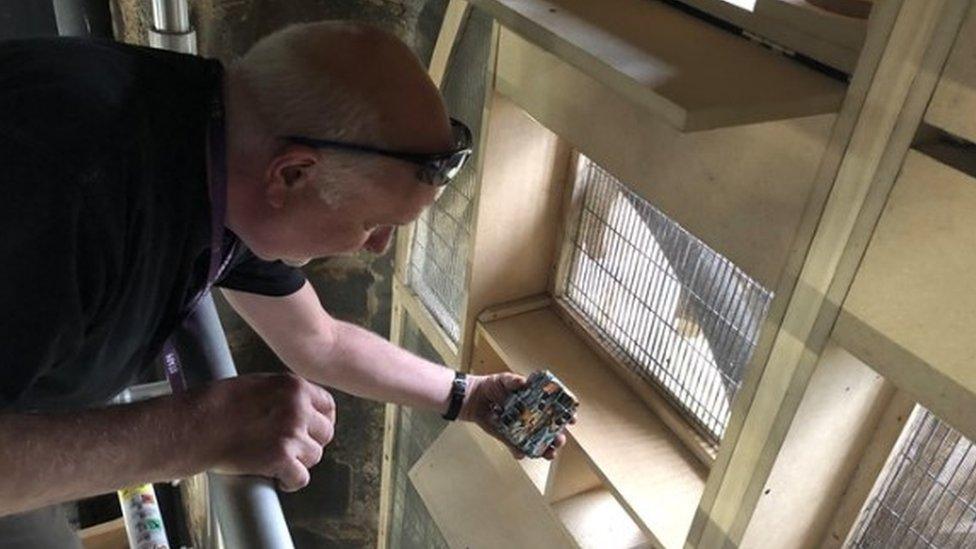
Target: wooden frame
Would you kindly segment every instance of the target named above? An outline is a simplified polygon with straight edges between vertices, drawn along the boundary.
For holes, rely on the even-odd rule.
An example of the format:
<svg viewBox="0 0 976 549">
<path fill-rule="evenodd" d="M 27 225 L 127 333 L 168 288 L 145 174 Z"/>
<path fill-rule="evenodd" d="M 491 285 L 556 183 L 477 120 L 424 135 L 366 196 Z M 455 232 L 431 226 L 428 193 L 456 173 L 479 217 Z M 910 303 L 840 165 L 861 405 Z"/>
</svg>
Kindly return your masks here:
<svg viewBox="0 0 976 549">
<path fill-rule="evenodd" d="M 408 308 L 414 313 L 414 318 L 421 318 L 419 326 L 447 363 L 457 367 L 457 350 L 451 347 L 451 340 L 443 332 L 422 305 L 418 307 L 412 293 L 406 291 L 405 285 L 409 280 L 410 255 L 415 223 L 397 229 L 395 250 L 391 328 L 390 340 L 395 344 L 402 345 L 404 325 Z M 389 546 L 390 523 L 392 519 L 394 455 L 399 422 L 400 410 L 398 405 L 386 404 L 384 414 L 384 429 L 377 541 L 377 549 L 385 549 Z M 435 85 L 441 86 L 451 53 L 457 40 L 462 22 L 470 7 L 465 0 L 450 0 L 444 18 L 427 71 Z"/>
<path fill-rule="evenodd" d="M 772 466 L 839 308 L 835 305 L 846 292 L 870 234 L 933 89 L 937 75 L 957 30 L 968 1 L 892 0 L 878 6 L 859 69 L 863 79 L 852 83 L 846 121 L 840 121 L 835 132 L 852 123 L 852 133 L 838 137 L 846 146 L 837 168 L 825 161 L 825 175 L 834 181 L 780 328 L 766 364 L 777 364 L 759 382 L 733 446 L 723 446 L 717 464 L 735 474 L 713 474 L 690 542 L 713 548 L 740 542 Z"/>
<path fill-rule="evenodd" d="M 627 370 L 610 377 L 635 399 L 666 443 L 657 447 L 669 455 L 686 455 L 685 467 L 699 471 L 702 482 L 691 502 L 695 519 L 681 536 L 638 509 L 637 501 L 662 488 L 649 487 L 645 496 L 622 490 L 612 471 L 614 456 L 602 454 L 597 438 L 611 436 L 577 427 L 568 457 L 550 466 L 531 464 L 515 467 L 489 457 L 492 468 L 525 483 L 518 488 L 548 520 L 582 516 L 579 530 L 555 528 L 578 546 L 589 533 L 579 498 L 556 509 L 566 498 L 595 492 L 587 506 L 605 505 L 604 488 L 655 545 L 698 547 L 753 547 L 802 493 L 818 501 L 795 525 L 774 532 L 785 543 L 837 545 L 847 536 L 916 398 L 938 409 L 935 373 L 949 371 L 916 344 L 902 347 L 916 359 L 910 377 L 899 379 L 886 365 L 896 359 L 898 336 L 889 329 L 880 343 L 863 336 L 891 314 L 888 306 L 866 314 L 880 299 L 865 290 L 879 277 L 870 274 L 885 234 L 875 230 L 898 174 L 921 121 L 970 0 L 887 0 L 876 5 L 840 112 L 781 119 L 770 110 L 709 116 L 653 87 L 642 87 L 634 72 L 620 68 L 621 52 L 601 45 L 606 39 L 637 40 L 608 28 L 593 34 L 591 15 L 574 0 L 472 0 L 498 18 L 486 102 L 461 338 L 458 347 L 435 342 L 446 338 L 403 279 L 406 258 L 398 253 L 394 319 L 412 318 L 451 366 L 476 371 L 525 370 L 569 347 L 595 364 L 613 364 L 572 312 L 560 305 L 567 264 L 565 246 L 579 208 L 579 192 L 560 183 L 573 178 L 578 149 L 777 294 L 717 456 L 707 451 L 669 404 L 627 382 Z M 804 454 L 811 431 L 831 412 L 857 418 L 818 453 Z M 780 488 L 792 481 L 790 465 L 819 456 L 823 459 L 808 471 L 821 485 L 803 485 L 792 498 Z M 837 399 L 838 378 L 823 375 L 845 361 L 874 367 L 885 379 L 861 366 L 843 372 L 857 387 L 855 399 Z M 968 385 L 945 408 L 976 404 Z M 624 0 L 614 0 L 607 21 L 633 8 Z M 820 52 L 837 46 L 836 36 L 821 35 Z M 968 432 L 968 421 L 948 410 L 950 422 Z M 409 253 L 409 231 L 403 231 L 397 247 Z M 571 379 L 588 369 L 571 367 L 562 373 Z M 578 363 L 567 355 L 553 365 Z M 600 403 L 600 395 L 588 393 L 588 401 Z M 759 161 L 786 158 L 782 165 Z M 722 172 L 721 185 L 708 177 Z M 563 334 L 549 342 L 541 335 Z"/>
</svg>

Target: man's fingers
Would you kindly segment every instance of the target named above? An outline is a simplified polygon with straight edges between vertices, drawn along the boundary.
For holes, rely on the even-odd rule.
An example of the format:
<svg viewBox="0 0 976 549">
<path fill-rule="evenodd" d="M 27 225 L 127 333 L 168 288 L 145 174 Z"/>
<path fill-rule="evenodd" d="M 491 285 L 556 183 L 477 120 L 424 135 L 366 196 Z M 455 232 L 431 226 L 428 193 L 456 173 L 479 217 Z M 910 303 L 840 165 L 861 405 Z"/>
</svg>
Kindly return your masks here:
<svg viewBox="0 0 976 549">
<path fill-rule="evenodd" d="M 307 486 L 310 480 L 310 475 L 307 468 L 297 459 L 292 459 L 276 476 L 278 486 L 282 491 L 289 492 L 293 492 L 298 490 Z"/>
<path fill-rule="evenodd" d="M 324 446 L 330 443 L 334 435 L 334 425 L 333 420 L 322 414 L 314 414 L 308 420 L 308 424 L 307 431 L 309 436 L 320 445 Z"/>
<path fill-rule="evenodd" d="M 498 378 L 505 390 L 512 391 L 522 388 L 527 384 L 527 379 L 523 376 L 512 373 L 504 373 L 498 374 Z"/>
<path fill-rule="evenodd" d="M 325 389 L 308 381 L 309 388 L 308 388 L 312 406 L 327 417 L 334 423 L 336 415 L 336 407 L 334 399 L 330 393 Z"/>
<path fill-rule="evenodd" d="M 298 443 L 298 447 L 295 456 L 299 462 L 307 468 L 311 468 L 321 460 L 324 450 L 322 445 L 310 437 L 302 438 Z"/>
<path fill-rule="evenodd" d="M 560 448 L 561 448 L 566 444 L 567 440 L 565 434 L 561 433 L 554 439 L 552 444 L 547 448 L 543 454 L 543 457 L 548 460 L 556 459 L 555 458 Z"/>
<path fill-rule="evenodd" d="M 566 444 L 567 440 L 565 433 L 561 433 L 556 436 L 551 446 L 552 448 L 557 450 Z"/>
</svg>

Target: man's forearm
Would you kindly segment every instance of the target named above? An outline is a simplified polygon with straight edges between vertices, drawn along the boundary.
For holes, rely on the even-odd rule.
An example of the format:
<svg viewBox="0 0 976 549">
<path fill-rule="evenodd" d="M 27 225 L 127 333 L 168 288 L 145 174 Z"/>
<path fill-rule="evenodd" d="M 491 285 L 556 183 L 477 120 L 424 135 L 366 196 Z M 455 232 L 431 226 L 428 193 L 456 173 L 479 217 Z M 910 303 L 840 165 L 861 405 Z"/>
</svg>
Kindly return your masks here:
<svg viewBox="0 0 976 549">
<path fill-rule="evenodd" d="M 185 397 L 164 397 L 146 402 L 100 410 L 52 414 L 0 414 L 0 516 L 27 510 L 54 503 L 109 492 L 132 484 L 178 478 L 200 471 L 206 466 L 205 457 L 185 447 L 200 426 L 193 418 L 194 410 Z"/>
<path fill-rule="evenodd" d="M 313 359 L 311 364 L 303 365 L 301 373 L 311 380 L 361 397 L 426 409 L 442 413 L 446 411 L 449 403 L 451 383 L 454 375 L 452 370 L 423 359 L 401 349 L 384 339 L 353 324 L 336 321 L 335 337 L 331 350 Z"/>
</svg>

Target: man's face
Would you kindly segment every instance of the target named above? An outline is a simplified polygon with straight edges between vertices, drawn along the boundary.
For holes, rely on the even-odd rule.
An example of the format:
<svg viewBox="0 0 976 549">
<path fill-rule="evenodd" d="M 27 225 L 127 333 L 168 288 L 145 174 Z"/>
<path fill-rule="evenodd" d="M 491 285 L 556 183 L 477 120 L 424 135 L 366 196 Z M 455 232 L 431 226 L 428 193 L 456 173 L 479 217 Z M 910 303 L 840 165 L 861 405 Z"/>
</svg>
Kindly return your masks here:
<svg viewBox="0 0 976 549">
<path fill-rule="evenodd" d="M 414 175 L 416 170 L 412 165 L 396 162 L 385 162 L 378 176 L 344 185 L 349 193 L 340 197 L 334 206 L 322 199 L 316 184 L 303 184 L 291 190 L 289 198 L 282 209 L 272 248 L 254 252 L 269 259 L 280 259 L 291 265 L 300 266 L 315 258 L 366 251 L 380 255 L 388 250 L 397 226 L 413 222 L 437 197 L 437 189 L 419 182 Z"/>
</svg>

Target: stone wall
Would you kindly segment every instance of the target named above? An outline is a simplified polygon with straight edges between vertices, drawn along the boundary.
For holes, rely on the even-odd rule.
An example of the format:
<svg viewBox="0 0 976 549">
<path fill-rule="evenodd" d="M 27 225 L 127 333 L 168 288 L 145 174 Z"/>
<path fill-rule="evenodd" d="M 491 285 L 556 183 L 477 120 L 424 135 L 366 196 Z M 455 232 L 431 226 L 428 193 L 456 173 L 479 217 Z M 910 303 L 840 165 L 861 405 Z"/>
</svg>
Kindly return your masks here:
<svg viewBox="0 0 976 549">
<path fill-rule="evenodd" d="M 338 409 L 337 435 L 328 448 L 322 462 L 313 470 L 311 486 L 299 492 L 281 497 L 297 548 L 352 548 L 376 546 L 383 430 L 383 405 L 336 393 Z M 192 20 L 198 34 L 200 54 L 226 62 L 243 53 L 257 39 L 291 23 L 331 19 L 344 19 L 371 22 L 398 34 L 425 61 L 429 58 L 447 0 L 191 0 Z M 310 264 L 304 270 L 328 310 L 338 318 L 362 325 L 384 336 L 388 335 L 391 297 L 392 252 L 384 257 L 357 256 L 323 260 Z M 227 336 L 240 372 L 278 371 L 283 368 L 270 349 L 222 303 L 218 303 Z M 150 0 L 112 0 L 117 39 L 143 44 L 151 19 Z"/>
</svg>

